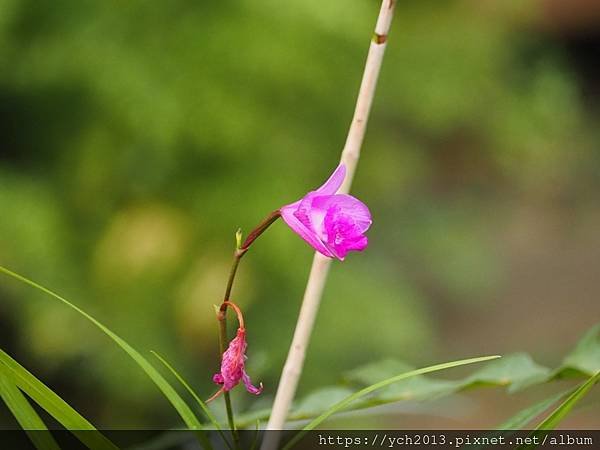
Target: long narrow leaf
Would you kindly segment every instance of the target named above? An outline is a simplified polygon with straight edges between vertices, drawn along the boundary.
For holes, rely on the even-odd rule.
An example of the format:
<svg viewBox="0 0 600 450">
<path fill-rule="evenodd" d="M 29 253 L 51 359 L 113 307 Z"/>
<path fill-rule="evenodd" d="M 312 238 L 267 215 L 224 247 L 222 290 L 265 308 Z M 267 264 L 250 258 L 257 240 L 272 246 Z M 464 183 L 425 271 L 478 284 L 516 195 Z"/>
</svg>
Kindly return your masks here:
<svg viewBox="0 0 600 450">
<path fill-rule="evenodd" d="M 4 365 L 0 365 L 0 396 L 4 401 L 21 427 L 27 434 L 34 445 L 38 450 L 60 450 L 58 445 L 50 433 L 42 420 L 8 374 L 8 370 Z"/>
<path fill-rule="evenodd" d="M 177 411 L 189 429 L 201 429 L 201 424 L 190 408 L 164 378 L 142 355 L 125 341 L 93 317 L 78 307 L 61 296 L 37 283 L 0 265 L 0 273 L 3 273 L 28 285 L 60 301 L 76 311 L 96 326 L 107 335 L 127 353 L 144 371 L 158 387 Z"/>
<path fill-rule="evenodd" d="M 398 375 L 387 379 L 369 386 L 347 397 L 333 406 L 313 420 L 298 433 L 283 448 L 283 450 L 289 449 L 299 441 L 307 431 L 314 429 L 333 414 L 344 409 L 353 402 L 377 390 L 385 387 L 401 380 L 424 374 L 443 370 L 464 365 L 482 362 L 494 359 L 500 358 L 500 356 L 488 356 L 484 357 L 473 358 L 445 363 L 415 370 Z"/>
<path fill-rule="evenodd" d="M 569 390 L 552 396 L 525 409 L 520 411 L 497 427 L 496 430 L 489 433 L 489 438 L 500 437 L 507 439 L 516 434 L 517 430 L 523 429 L 533 420 L 562 398 L 570 394 L 574 390 Z M 475 444 L 464 446 L 464 448 L 475 450 L 484 449 L 488 447 L 486 444 Z"/>
<path fill-rule="evenodd" d="M 536 428 L 536 430 L 553 430 L 571 411 L 580 400 L 583 399 L 592 388 L 600 379 L 600 372 L 599 372 L 582 384 L 560 405 L 544 420 Z"/>
<path fill-rule="evenodd" d="M 529 436 L 533 438 L 533 442 L 540 442 L 544 440 L 545 432 L 552 430 L 569 414 L 579 401 L 583 399 L 592 388 L 600 379 L 600 372 L 597 372 L 594 376 L 590 377 L 587 381 L 583 383 L 545 419 L 537 426 L 534 432 Z M 519 450 L 531 449 L 535 448 L 540 444 L 531 444 L 529 445 L 524 445 L 519 447 Z"/>
<path fill-rule="evenodd" d="M 232 448 L 221 428 L 218 422 L 205 403 L 200 398 L 196 393 L 180 374 L 161 356 L 157 353 L 153 351 L 151 352 L 178 380 L 192 396 L 206 415 L 210 421 L 219 433 L 223 440 L 226 444 L 228 448 Z"/>
<path fill-rule="evenodd" d="M 75 436 L 90 449 L 97 450 L 117 450 L 116 446 L 104 436 L 88 421 L 69 405 L 60 397 L 6 353 L 0 349 L 0 365 L 3 375 L 5 376 L 67 429 L 72 431 Z"/>
<path fill-rule="evenodd" d="M 562 398 L 574 391 L 572 389 L 552 396 L 525 409 L 520 411 L 497 427 L 496 430 L 516 430 L 524 428 L 528 424 Z"/>
</svg>

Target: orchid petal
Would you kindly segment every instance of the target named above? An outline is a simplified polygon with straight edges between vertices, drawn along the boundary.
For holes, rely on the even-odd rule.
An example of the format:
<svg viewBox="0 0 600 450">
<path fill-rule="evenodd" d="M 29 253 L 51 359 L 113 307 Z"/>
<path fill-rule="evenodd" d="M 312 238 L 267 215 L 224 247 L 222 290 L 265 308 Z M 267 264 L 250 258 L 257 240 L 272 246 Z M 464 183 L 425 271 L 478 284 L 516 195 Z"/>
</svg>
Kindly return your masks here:
<svg viewBox="0 0 600 450">
<path fill-rule="evenodd" d="M 263 387 L 262 383 L 259 384 L 259 387 L 255 387 L 251 382 L 250 378 L 246 372 L 245 369 L 242 369 L 242 380 L 248 392 L 255 395 L 259 395 L 262 391 Z"/>
<path fill-rule="evenodd" d="M 326 182 L 320 187 L 315 191 L 322 195 L 332 195 L 336 193 L 343 183 L 346 175 L 346 169 L 344 164 L 340 164 Z"/>
<path fill-rule="evenodd" d="M 286 206 L 280 209 L 282 219 L 286 222 L 287 225 L 311 246 L 325 256 L 330 257 L 334 257 L 330 250 L 326 247 L 313 230 L 310 229 L 294 214 L 296 210 L 293 205 L 298 205 L 299 201 L 294 204 Z"/>
</svg>

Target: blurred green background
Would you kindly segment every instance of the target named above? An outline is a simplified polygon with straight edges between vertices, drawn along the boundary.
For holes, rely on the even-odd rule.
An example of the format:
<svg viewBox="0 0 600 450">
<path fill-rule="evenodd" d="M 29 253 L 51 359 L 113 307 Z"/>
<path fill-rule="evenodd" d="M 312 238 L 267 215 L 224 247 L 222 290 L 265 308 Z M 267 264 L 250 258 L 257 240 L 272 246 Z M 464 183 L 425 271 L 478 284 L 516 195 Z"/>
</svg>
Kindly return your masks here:
<svg viewBox="0 0 600 450">
<path fill-rule="evenodd" d="M 248 231 L 270 211 L 317 187 L 336 166 L 352 112 L 378 5 L 376 0 L 314 0 L 211 2 L 79 1 L 1 0 L 0 9 L 0 262 L 72 299 L 141 350 L 157 350 L 179 368 L 205 398 L 216 390 L 210 379 L 218 367 L 217 328 L 212 305 L 221 301 L 237 227 Z M 399 2 L 353 192 L 370 207 L 374 218 L 368 250 L 333 265 L 299 393 L 337 382 L 344 371 L 387 356 L 422 365 L 475 355 L 527 351 L 544 363 L 553 365 L 600 316 L 600 206 L 597 194 L 600 187 L 599 70 L 590 60 L 597 52 L 599 22 L 561 22 L 549 1 L 404 1 Z M 179 419 L 146 376 L 121 351 L 83 319 L 57 303 L 4 277 L 0 282 L 0 345 L 101 428 L 176 427 Z M 249 337 L 248 370 L 254 381 L 264 381 L 266 391 L 258 401 L 237 388 L 233 399 L 237 409 L 270 404 L 291 337 L 312 257 L 312 249 L 279 222 L 245 256 L 232 297 L 245 311 Z M 514 399 L 485 393 L 478 408 L 444 426 L 492 426 L 510 412 Z M 579 419 L 582 426 L 597 424 L 597 414 Z M 3 409 L 1 427 L 12 423 Z M 438 422 L 422 417 L 421 428 Z"/>
</svg>

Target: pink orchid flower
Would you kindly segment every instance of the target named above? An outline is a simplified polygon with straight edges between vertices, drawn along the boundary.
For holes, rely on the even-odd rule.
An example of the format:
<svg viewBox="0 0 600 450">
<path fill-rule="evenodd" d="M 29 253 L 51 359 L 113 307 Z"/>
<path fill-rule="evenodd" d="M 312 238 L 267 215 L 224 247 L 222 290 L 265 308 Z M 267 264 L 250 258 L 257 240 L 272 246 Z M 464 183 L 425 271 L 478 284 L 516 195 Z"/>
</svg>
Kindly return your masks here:
<svg viewBox="0 0 600 450">
<path fill-rule="evenodd" d="M 345 165 L 340 164 L 326 182 L 315 191 L 310 192 L 298 201 L 280 208 L 281 216 L 288 226 L 316 250 L 327 257 L 336 258 L 343 261 L 349 251 L 362 251 L 368 246 L 368 239 L 364 234 L 370 226 L 372 221 L 370 212 L 366 205 L 351 195 L 345 194 L 335 194 L 343 183 L 346 173 Z"/>
<path fill-rule="evenodd" d="M 223 353 L 220 372 L 213 376 L 213 381 L 217 384 L 222 386 L 214 395 L 207 400 L 208 403 L 216 398 L 224 392 L 229 391 L 242 381 L 246 387 L 247 391 L 255 395 L 259 395 L 264 388 L 261 382 L 258 388 L 254 386 L 245 370 L 246 351 L 247 345 L 243 316 L 238 306 L 231 302 L 227 301 L 224 303 L 233 308 L 237 314 L 239 325 L 235 338 L 230 343 L 226 351 Z"/>
</svg>

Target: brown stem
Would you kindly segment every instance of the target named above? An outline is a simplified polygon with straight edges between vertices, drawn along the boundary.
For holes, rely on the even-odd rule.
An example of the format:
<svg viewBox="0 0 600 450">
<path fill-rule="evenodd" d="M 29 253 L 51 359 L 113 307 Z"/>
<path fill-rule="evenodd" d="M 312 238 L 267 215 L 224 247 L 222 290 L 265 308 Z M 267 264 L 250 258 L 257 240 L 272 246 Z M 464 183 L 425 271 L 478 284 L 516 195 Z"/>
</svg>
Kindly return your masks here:
<svg viewBox="0 0 600 450">
<path fill-rule="evenodd" d="M 236 313 L 238 321 L 239 327 L 239 328 L 244 329 L 245 327 L 244 321 L 242 313 L 240 309 L 235 303 L 228 301 L 224 302 L 223 303 L 233 308 Z"/>
<path fill-rule="evenodd" d="M 275 210 L 260 223 L 255 229 L 250 232 L 242 245 L 241 244 L 240 250 L 245 253 L 251 244 L 273 223 L 279 218 L 281 214 L 279 210 Z"/>
</svg>

